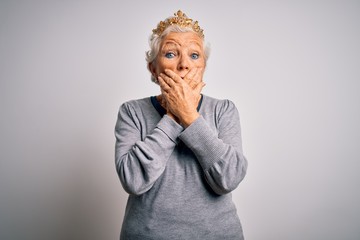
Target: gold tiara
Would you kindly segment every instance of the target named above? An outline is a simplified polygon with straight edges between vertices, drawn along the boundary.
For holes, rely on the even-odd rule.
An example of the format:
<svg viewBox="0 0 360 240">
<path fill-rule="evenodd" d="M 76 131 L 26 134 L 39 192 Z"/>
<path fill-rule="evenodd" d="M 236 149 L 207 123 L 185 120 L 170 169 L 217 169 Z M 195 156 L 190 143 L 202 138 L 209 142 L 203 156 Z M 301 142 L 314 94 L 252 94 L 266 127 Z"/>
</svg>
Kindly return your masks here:
<svg viewBox="0 0 360 240">
<path fill-rule="evenodd" d="M 162 33 L 168 26 L 173 25 L 177 25 L 181 27 L 191 27 L 195 32 L 199 34 L 200 37 L 204 38 L 203 29 L 199 28 L 198 21 L 193 22 L 193 20 L 189 18 L 180 10 L 179 10 L 173 15 L 176 17 L 171 17 L 167 19 L 164 21 L 160 21 L 156 29 L 153 29 L 153 33 L 159 35 L 159 37 Z"/>
</svg>

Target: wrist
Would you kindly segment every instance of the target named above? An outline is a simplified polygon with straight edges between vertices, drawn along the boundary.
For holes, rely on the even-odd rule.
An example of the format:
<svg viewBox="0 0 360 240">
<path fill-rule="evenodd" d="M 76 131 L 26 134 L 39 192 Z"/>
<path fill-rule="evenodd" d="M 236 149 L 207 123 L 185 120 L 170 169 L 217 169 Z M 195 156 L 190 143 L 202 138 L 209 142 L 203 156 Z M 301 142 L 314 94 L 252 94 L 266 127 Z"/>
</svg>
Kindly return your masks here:
<svg viewBox="0 0 360 240">
<path fill-rule="evenodd" d="M 167 111 L 166 115 L 167 115 L 171 118 L 178 123 L 179 123 L 179 119 L 172 113 L 169 111 Z"/>
<path fill-rule="evenodd" d="M 197 111 L 196 113 L 186 116 L 182 117 L 182 119 L 180 121 L 182 126 L 185 128 L 191 125 L 200 115 Z"/>
</svg>

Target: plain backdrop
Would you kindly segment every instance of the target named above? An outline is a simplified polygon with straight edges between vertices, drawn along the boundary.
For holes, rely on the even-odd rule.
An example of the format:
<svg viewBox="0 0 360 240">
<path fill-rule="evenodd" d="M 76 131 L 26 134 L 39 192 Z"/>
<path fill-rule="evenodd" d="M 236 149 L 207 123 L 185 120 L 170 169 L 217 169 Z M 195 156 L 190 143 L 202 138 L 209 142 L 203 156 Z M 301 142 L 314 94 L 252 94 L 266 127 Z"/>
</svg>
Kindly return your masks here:
<svg viewBox="0 0 360 240">
<path fill-rule="evenodd" d="M 159 87 L 151 82 L 149 73 L 146 68 L 145 53 L 148 49 L 148 37 L 159 21 L 181 9 L 191 18 L 198 20 L 212 49 L 204 79 L 207 84 L 203 94 L 233 100 L 240 111 L 244 152 L 249 162 L 248 174 L 233 195 L 247 240 L 355 240 L 360 238 L 360 150 L 360 2 L 348 0 L 318 0 L 292 1 L 288 0 L 178 1 L 127 1 L 105 0 L 43 1 L 1 0 L 0 5 L 0 224 L 0 239 L 20 240 L 25 239 L 80 239 L 109 240 L 118 239 L 127 198 L 115 172 L 114 153 L 114 128 L 120 104 L 128 100 L 159 94 Z"/>
</svg>

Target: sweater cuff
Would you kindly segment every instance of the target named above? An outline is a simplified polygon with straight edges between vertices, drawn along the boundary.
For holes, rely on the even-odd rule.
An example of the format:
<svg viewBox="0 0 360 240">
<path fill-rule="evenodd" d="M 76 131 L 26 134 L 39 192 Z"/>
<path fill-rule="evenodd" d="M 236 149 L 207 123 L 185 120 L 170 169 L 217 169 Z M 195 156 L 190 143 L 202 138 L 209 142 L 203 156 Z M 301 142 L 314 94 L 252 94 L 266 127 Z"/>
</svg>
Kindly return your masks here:
<svg viewBox="0 0 360 240">
<path fill-rule="evenodd" d="M 179 139 L 178 138 L 179 134 L 183 131 L 184 128 L 171 118 L 167 115 L 164 115 L 162 119 L 159 122 L 156 127 L 166 134 L 174 143 L 178 143 Z"/>
<path fill-rule="evenodd" d="M 200 116 L 178 136 L 197 156 L 199 162 L 204 170 L 206 170 L 212 166 L 219 158 L 223 154 L 224 150 L 221 142 L 219 145 L 219 140 L 217 136 L 213 131 L 207 124 L 204 118 Z"/>
</svg>

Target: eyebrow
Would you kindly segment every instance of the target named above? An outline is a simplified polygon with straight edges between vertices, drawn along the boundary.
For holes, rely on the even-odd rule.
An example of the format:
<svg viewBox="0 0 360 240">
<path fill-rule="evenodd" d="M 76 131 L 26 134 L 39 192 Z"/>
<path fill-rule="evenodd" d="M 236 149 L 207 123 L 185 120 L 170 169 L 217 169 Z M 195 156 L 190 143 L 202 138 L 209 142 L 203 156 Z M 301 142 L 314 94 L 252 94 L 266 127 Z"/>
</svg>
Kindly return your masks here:
<svg viewBox="0 0 360 240">
<path fill-rule="evenodd" d="M 162 48 L 174 46 L 176 47 L 179 45 L 174 42 L 165 42 L 162 46 Z"/>
<path fill-rule="evenodd" d="M 191 46 L 192 45 L 196 45 L 201 48 L 202 46 L 202 45 L 198 43 L 200 42 L 194 41 L 190 41 Z"/>
<path fill-rule="evenodd" d="M 165 43 L 164 41 L 163 46 L 168 45 L 173 45 L 177 46 L 181 45 L 179 44 L 174 40 L 170 38 L 171 39 L 168 39 Z M 191 39 L 188 43 L 191 45 L 196 45 L 201 48 L 202 44 L 201 45 L 198 41 L 192 40 Z"/>
</svg>

